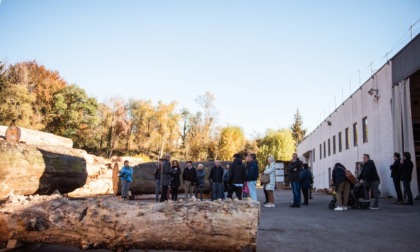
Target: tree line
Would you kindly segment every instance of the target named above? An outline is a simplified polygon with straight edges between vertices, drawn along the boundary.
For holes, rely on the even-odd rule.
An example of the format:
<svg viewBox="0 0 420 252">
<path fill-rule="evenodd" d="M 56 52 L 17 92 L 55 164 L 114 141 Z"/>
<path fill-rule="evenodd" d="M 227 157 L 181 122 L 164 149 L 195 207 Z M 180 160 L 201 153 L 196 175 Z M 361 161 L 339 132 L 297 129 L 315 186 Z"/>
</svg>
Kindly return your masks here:
<svg viewBox="0 0 420 252">
<path fill-rule="evenodd" d="M 179 109 L 176 100 L 167 104 L 160 101 L 156 103 L 150 100 L 141 100 L 132 98 L 127 101 L 119 97 L 113 97 L 103 102 L 98 102 L 96 98 L 89 96 L 84 89 L 75 84 L 69 84 L 60 75 L 58 71 L 52 71 L 34 61 L 26 61 L 8 65 L 0 61 L 0 125 L 8 125 L 12 120 L 16 120 L 16 124 L 21 127 L 47 132 L 70 138 L 74 143 L 74 147 L 84 149 L 93 154 L 109 157 L 116 155 L 126 155 L 142 157 L 145 161 L 154 160 L 167 152 L 181 160 L 231 160 L 234 153 L 256 153 L 259 160 L 265 163 L 267 156 L 272 155 L 278 160 L 289 160 L 298 143 L 302 140 L 306 132 L 302 127 L 302 119 L 298 109 L 290 129 L 268 130 L 265 135 L 254 139 L 247 139 L 241 127 L 237 126 L 230 126 L 222 127 L 216 124 L 212 109 L 215 99 L 214 95 L 209 92 L 198 96 L 195 100 L 202 110 L 194 113 L 184 108 Z"/>
</svg>

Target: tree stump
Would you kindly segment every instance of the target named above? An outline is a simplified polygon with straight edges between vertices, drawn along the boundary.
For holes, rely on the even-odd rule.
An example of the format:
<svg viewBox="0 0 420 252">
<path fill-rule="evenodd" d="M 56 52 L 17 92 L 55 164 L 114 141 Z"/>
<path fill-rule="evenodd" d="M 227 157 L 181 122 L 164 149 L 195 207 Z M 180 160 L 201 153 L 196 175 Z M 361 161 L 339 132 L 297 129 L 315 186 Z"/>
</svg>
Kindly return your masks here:
<svg viewBox="0 0 420 252">
<path fill-rule="evenodd" d="M 0 242 L 11 239 L 27 243 L 46 243 L 80 247 L 84 249 L 93 249 L 104 248 L 114 250 L 143 249 L 209 251 L 239 251 L 250 248 L 255 251 L 260 212 L 260 202 L 249 200 L 241 200 L 196 201 L 194 197 L 188 201 L 153 203 L 119 200 L 114 196 L 109 196 L 84 200 L 69 200 L 58 195 L 44 196 L 12 196 L 1 206 L 0 219 Z"/>
</svg>

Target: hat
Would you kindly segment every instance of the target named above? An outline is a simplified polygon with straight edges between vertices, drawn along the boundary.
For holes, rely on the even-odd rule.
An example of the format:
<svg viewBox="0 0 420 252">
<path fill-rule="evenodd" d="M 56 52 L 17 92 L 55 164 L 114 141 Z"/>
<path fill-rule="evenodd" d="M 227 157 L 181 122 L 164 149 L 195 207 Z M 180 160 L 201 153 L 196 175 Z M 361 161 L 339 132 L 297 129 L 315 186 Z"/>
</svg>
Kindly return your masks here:
<svg viewBox="0 0 420 252">
<path fill-rule="evenodd" d="M 237 158 L 242 159 L 242 156 L 239 154 L 234 154 L 233 158 Z"/>
</svg>

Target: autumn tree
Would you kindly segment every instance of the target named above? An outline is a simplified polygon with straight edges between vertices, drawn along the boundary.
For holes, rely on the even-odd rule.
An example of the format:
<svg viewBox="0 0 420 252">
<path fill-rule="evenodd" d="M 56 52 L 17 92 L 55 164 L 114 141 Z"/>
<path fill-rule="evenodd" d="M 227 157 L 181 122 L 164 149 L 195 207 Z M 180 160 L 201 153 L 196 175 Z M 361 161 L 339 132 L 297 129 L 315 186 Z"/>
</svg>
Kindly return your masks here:
<svg viewBox="0 0 420 252">
<path fill-rule="evenodd" d="M 36 101 L 36 95 L 28 90 L 26 83 L 26 81 L 19 78 L 11 78 L 10 69 L 6 69 L 6 66 L 1 62 L 0 67 L 0 124 L 7 125 L 13 120 L 16 120 L 17 125 L 28 128 L 32 128 L 32 124 L 34 119 L 34 113 L 32 108 L 32 104 Z"/>
<path fill-rule="evenodd" d="M 47 125 L 47 130 L 52 133 L 72 139 L 76 148 L 97 148 L 97 144 L 99 135 L 96 133 L 98 122 L 97 111 L 98 105 L 96 99 L 89 97 L 83 89 L 74 84 L 67 86 L 55 94 L 53 98 L 53 107 L 51 113 L 52 121 Z"/>
<path fill-rule="evenodd" d="M 268 156 L 273 155 L 276 160 L 290 160 L 292 155 L 295 150 L 295 142 L 292 135 L 292 131 L 289 129 L 272 130 L 270 129 L 263 138 L 258 141 L 258 146 L 259 150 L 257 154 L 257 158 L 262 161 L 266 160 Z"/>
<path fill-rule="evenodd" d="M 217 159 L 224 160 L 231 160 L 234 154 L 243 151 L 245 146 L 246 141 L 245 136 L 243 131 L 240 127 L 236 126 L 229 126 L 221 129 L 220 137 L 219 141 L 218 150 L 218 154 Z"/>
<path fill-rule="evenodd" d="M 30 128 L 37 130 L 44 130 L 51 119 L 50 117 L 53 105 L 53 98 L 55 94 L 66 86 L 66 82 L 61 77 L 57 71 L 53 71 L 46 69 L 43 65 L 39 65 L 36 61 L 28 61 L 9 65 L 8 74 L 9 83 L 19 85 L 26 87 L 28 94 L 37 98 L 31 102 L 32 115 L 30 119 L 31 123 Z M 27 114 L 29 112 L 23 112 Z"/>
<path fill-rule="evenodd" d="M 301 143 L 306 134 L 307 131 L 308 130 L 303 128 L 303 122 L 302 117 L 299 111 L 299 109 L 297 109 L 296 113 L 294 116 L 294 121 L 290 128 L 292 130 L 292 134 L 294 141 L 295 139 L 296 146 Z"/>
</svg>

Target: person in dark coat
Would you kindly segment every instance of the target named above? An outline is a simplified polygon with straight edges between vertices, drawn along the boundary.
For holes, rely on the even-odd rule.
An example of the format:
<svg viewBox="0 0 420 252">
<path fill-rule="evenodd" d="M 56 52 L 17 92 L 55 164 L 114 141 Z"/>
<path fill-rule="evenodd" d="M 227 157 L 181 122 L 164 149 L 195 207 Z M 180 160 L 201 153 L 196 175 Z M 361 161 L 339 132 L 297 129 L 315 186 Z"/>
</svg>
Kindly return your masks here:
<svg viewBox="0 0 420 252">
<path fill-rule="evenodd" d="M 172 179 L 171 180 L 171 197 L 173 201 L 177 201 L 178 195 L 178 190 L 180 186 L 181 183 L 180 178 L 181 170 L 179 164 L 180 163 L 176 160 L 173 160 L 172 163 L 172 170 L 173 170 L 171 174 Z"/>
<path fill-rule="evenodd" d="M 368 194 L 366 189 L 371 188 L 373 192 L 375 200 L 373 206 L 369 209 L 377 210 L 379 209 L 378 205 L 379 197 L 379 190 L 378 188 L 380 183 L 380 179 L 375 165 L 373 161 L 368 154 L 364 154 L 363 159 L 364 163 L 362 172 L 359 176 L 359 183 L 364 186 L 363 187 L 364 192 L 365 196 L 365 200 L 368 200 L 369 194 Z"/>
<path fill-rule="evenodd" d="M 412 177 L 413 166 L 413 162 L 411 160 L 411 154 L 408 152 L 404 152 L 403 155 L 403 161 L 400 169 L 401 173 L 401 180 L 403 183 L 404 191 L 407 195 L 408 201 L 407 199 L 407 203 L 404 205 L 413 205 L 413 196 L 410 185 Z"/>
<path fill-rule="evenodd" d="M 307 163 L 303 164 L 303 169 L 300 173 L 300 187 L 302 191 L 302 193 L 304 197 L 304 203 L 301 205 L 308 205 L 309 192 L 310 186 L 312 183 L 312 175 L 308 168 L 309 168 Z"/>
<path fill-rule="evenodd" d="M 161 175 L 162 166 L 164 159 L 159 159 L 159 163 L 158 161 L 155 172 L 155 184 L 156 188 L 155 189 L 155 193 L 156 201 L 159 202 L 160 187 L 160 183 Z"/>
<path fill-rule="evenodd" d="M 170 164 L 170 154 L 166 154 L 163 162 L 161 174 L 161 182 L 162 190 L 161 195 L 160 202 L 164 202 L 164 201 L 168 200 L 168 189 L 171 183 L 171 174 L 173 171 Z"/>
<path fill-rule="evenodd" d="M 391 173 L 391 177 L 393 180 L 394 185 L 397 196 L 397 201 L 393 204 L 402 204 L 404 203 L 402 194 L 400 177 L 401 175 L 400 168 L 402 161 L 401 162 L 401 157 L 399 153 L 395 152 L 393 158 L 394 158 L 394 162 L 390 167 Z"/>
<path fill-rule="evenodd" d="M 184 183 L 185 199 L 187 199 L 193 196 L 195 191 L 194 188 L 196 183 L 197 175 L 196 170 L 192 165 L 192 161 L 187 161 L 186 163 L 187 167 L 184 170 L 182 175 L 183 183 Z"/>
<path fill-rule="evenodd" d="M 198 166 L 197 175 L 197 182 L 195 186 L 196 190 L 196 192 L 195 197 L 198 198 L 198 193 L 200 193 L 200 199 L 202 202 L 203 198 L 203 189 L 205 186 L 205 176 L 206 174 L 204 170 L 203 169 L 203 164 L 199 164 Z"/>
<path fill-rule="evenodd" d="M 289 207 L 296 208 L 300 208 L 301 200 L 301 196 L 299 178 L 300 180 L 299 175 L 302 168 L 302 164 L 298 157 L 296 153 L 292 153 L 292 159 L 288 167 L 287 172 L 288 170 L 289 181 L 291 182 L 293 195 L 293 204 Z"/>
<path fill-rule="evenodd" d="M 247 177 L 246 179 L 249 190 L 249 194 L 252 199 L 256 201 L 257 201 L 256 184 L 257 180 L 259 176 L 259 171 L 258 162 L 255 154 L 250 154 L 249 157 L 249 169 L 247 173 Z"/>
<path fill-rule="evenodd" d="M 212 200 L 223 199 L 223 175 L 224 169 L 221 165 L 220 161 L 215 160 L 215 165 L 211 170 L 209 175 L 209 179 L 212 189 Z"/>
<path fill-rule="evenodd" d="M 234 156 L 234 160 L 229 170 L 229 183 L 230 187 L 228 193 L 228 198 L 232 198 L 233 194 L 234 191 L 237 197 L 240 201 L 242 198 L 242 189 L 246 176 L 246 170 L 244 165 L 242 162 L 242 158 L 240 154 L 235 154 Z"/>
<path fill-rule="evenodd" d="M 351 183 L 348 180 L 345 174 L 346 169 L 342 164 L 338 163 L 336 163 L 333 169 L 332 176 L 333 183 L 336 189 L 337 205 L 337 207 L 333 210 L 340 211 L 347 210 L 348 201 Z"/>
</svg>

